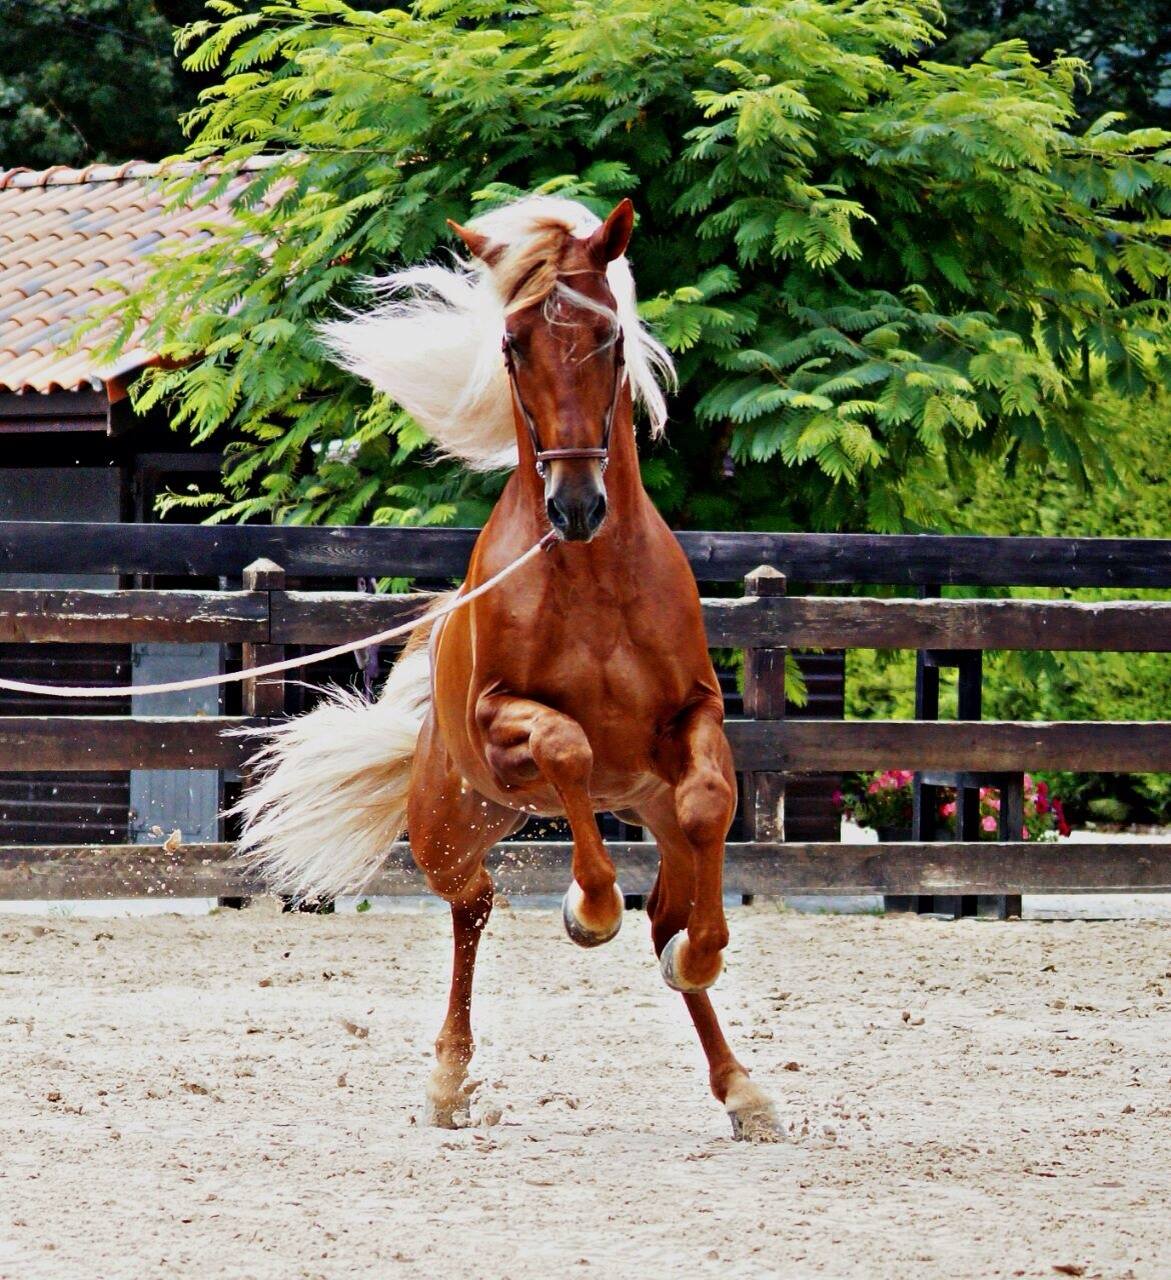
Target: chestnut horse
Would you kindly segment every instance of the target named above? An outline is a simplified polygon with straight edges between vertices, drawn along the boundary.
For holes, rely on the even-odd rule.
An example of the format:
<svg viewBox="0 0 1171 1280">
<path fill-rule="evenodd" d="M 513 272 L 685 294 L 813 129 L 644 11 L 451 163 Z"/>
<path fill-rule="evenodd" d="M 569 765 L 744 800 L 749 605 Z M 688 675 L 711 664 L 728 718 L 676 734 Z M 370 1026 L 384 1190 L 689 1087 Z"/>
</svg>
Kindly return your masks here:
<svg viewBox="0 0 1171 1280">
<path fill-rule="evenodd" d="M 374 704 L 337 692 L 319 708 L 279 728 L 260 758 L 260 780 L 243 801 L 245 856 L 264 867 L 275 887 L 305 895 L 353 891 L 371 876 L 405 825 L 414 857 L 432 889 L 450 903 L 454 935 L 453 981 L 428 1092 L 430 1119 L 443 1127 L 464 1122 L 473 1045 L 470 1008 L 477 945 L 491 911 L 493 892 L 485 855 L 533 815 L 565 816 L 573 834 L 572 881 L 563 903 L 564 924 L 573 941 L 589 948 L 611 940 L 622 925 L 623 897 L 594 815 L 607 810 L 654 833 L 661 864 L 648 904 L 653 943 L 666 983 L 682 993 L 708 1060 L 712 1090 L 730 1115 L 735 1136 L 766 1140 L 777 1132 L 773 1108 L 729 1048 L 706 990 L 718 977 L 729 934 L 721 901 L 724 846 L 737 794 L 719 687 L 709 656 L 695 581 L 683 553 L 641 485 L 633 418 L 636 397 L 660 431 L 666 413 L 656 377 L 670 377 L 670 359 L 638 322 L 626 250 L 635 214 L 626 199 L 602 222 L 573 201 L 532 196 L 453 229 L 473 256 L 462 268 L 418 267 L 383 281 L 384 302 L 375 312 L 326 326 L 325 339 L 342 362 L 386 391 L 427 429 L 441 448 L 477 468 L 517 463 L 472 553 L 465 588 L 483 583 L 553 531 L 550 548 L 482 597 L 435 623 L 428 641 L 409 647 Z"/>
</svg>

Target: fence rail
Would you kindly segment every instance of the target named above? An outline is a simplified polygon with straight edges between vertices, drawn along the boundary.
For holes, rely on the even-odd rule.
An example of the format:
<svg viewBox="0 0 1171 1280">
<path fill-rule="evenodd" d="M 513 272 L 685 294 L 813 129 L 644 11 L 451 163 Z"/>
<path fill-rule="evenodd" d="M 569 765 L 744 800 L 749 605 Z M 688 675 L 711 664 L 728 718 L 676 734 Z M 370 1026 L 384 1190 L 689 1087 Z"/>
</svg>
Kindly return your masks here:
<svg viewBox="0 0 1171 1280">
<path fill-rule="evenodd" d="M 1171 722 L 828 721 L 785 717 L 784 656 L 792 647 L 913 649 L 929 666 L 977 662 L 983 649 L 1171 652 L 1171 602 L 872 598 L 787 595 L 785 575 L 755 566 L 767 562 L 802 584 L 865 583 L 937 588 L 942 583 L 1171 588 L 1171 541 L 1012 539 L 766 534 L 681 534 L 680 539 L 701 582 L 744 580 L 744 596 L 702 601 L 710 644 L 746 650 L 745 716 L 727 723 L 738 769 L 745 775 L 745 840 L 728 845 L 727 885 L 742 893 L 827 892 L 954 895 L 1171 890 L 1171 843 L 1036 844 L 1021 841 L 923 840 L 885 845 L 783 842 L 783 793 L 789 775 L 899 766 L 917 771 L 924 787 L 1005 785 L 1028 769 L 1171 772 Z M 420 610 L 419 597 L 287 588 L 287 576 L 336 579 L 372 573 L 444 579 L 461 573 L 475 533 L 463 530 L 229 528 L 0 523 L 0 572 L 218 577 L 234 589 L 0 589 L 0 643 L 193 642 L 241 645 L 245 664 L 280 658 L 289 646 L 326 647 L 394 626 Z M 65 773 L 146 769 L 241 769 L 253 748 L 240 730 L 261 728 L 284 710 L 284 683 L 279 679 L 247 682 L 242 716 L 0 715 L 0 771 Z M 0 849 L 0 898 L 158 895 L 241 896 L 257 888 L 230 861 L 230 845 L 185 845 L 173 852 L 145 845 L 23 846 Z M 555 842 L 502 845 L 493 855 L 503 887 L 513 892 L 560 892 L 568 878 L 568 846 Z M 654 846 L 638 841 L 613 845 L 628 892 L 649 890 L 657 858 Z M 372 892 L 416 893 L 422 885 L 404 849 L 397 846 Z"/>
<path fill-rule="evenodd" d="M 677 536 L 700 582 L 740 582 L 760 564 L 776 565 L 795 583 L 848 584 L 1171 588 L 1171 539 L 1059 538 L 844 534 L 681 532 Z M 0 521 L 0 573 L 151 574 L 204 577 L 238 576 L 245 565 L 261 558 L 272 560 L 296 577 L 350 577 L 378 573 L 439 579 L 463 573 L 478 531 L 469 529 L 445 529 L 266 526 L 208 526 Z"/>
<path fill-rule="evenodd" d="M 1149 841 L 1128 843 L 912 842 L 883 844 L 738 842 L 727 845 L 726 883 L 739 893 L 766 895 L 795 893 L 989 895 L 1033 893 L 1171 892 L 1171 844 Z M 4 849 L 0 862 L 0 899 L 249 896 L 264 887 L 231 861 L 231 844 L 185 845 L 173 852 L 141 845 L 15 846 Z M 508 894 L 561 895 L 569 881 L 571 845 L 563 842 L 518 842 L 497 846 L 488 860 L 499 888 Z M 657 847 L 652 843 L 608 841 L 618 866 L 624 893 L 647 894 L 652 886 L 658 862 Z M 405 845 L 395 845 L 383 869 L 365 891 L 371 894 L 402 896 L 423 893 L 427 888 Z"/>
<path fill-rule="evenodd" d="M 1125 601 L 1097 603 L 1066 601 L 899 599 L 835 597 L 747 597 L 703 600 L 704 620 L 711 646 L 748 646 L 905 649 L 983 649 L 1171 652 L 1171 602 Z M 338 644 L 389 628 L 416 616 L 423 606 L 418 595 L 369 595 L 340 591 L 45 590 L 0 589 L 0 643 L 55 642 L 221 641 L 311 645 Z"/>
<path fill-rule="evenodd" d="M 801 774 L 889 768 L 1001 773 L 1037 769 L 1095 772 L 1171 772 L 1171 722 L 963 722 L 863 721 L 831 722 L 790 718 L 767 721 L 733 718 L 724 723 L 738 770 Z M 262 717 L 72 716 L 0 716 L 0 770 L 83 772 L 129 769 L 233 769 L 242 767 L 256 746 L 241 732 L 261 729 L 270 721 Z"/>
</svg>

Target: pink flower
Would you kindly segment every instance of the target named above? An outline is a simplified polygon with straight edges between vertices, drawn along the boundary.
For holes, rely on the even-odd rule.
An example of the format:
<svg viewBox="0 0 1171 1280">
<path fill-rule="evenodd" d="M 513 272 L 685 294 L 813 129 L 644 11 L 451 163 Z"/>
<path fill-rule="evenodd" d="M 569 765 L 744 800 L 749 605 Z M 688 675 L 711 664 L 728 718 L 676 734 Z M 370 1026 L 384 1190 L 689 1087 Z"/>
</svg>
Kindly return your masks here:
<svg viewBox="0 0 1171 1280">
<path fill-rule="evenodd" d="M 997 828 L 997 820 L 990 815 L 983 818 L 981 822 L 981 828 L 986 832 L 995 832 Z"/>
<path fill-rule="evenodd" d="M 1029 831 L 1027 826 L 1022 826 L 1021 833 L 1021 838 L 1026 841 L 1030 838 Z"/>
<path fill-rule="evenodd" d="M 955 801 L 951 801 L 945 803 L 940 806 L 940 813 L 942 817 L 951 817 L 955 815 L 957 806 Z"/>
<path fill-rule="evenodd" d="M 868 794 L 877 794 L 880 789 L 880 785 L 878 780 L 872 780 L 867 788 Z"/>
</svg>

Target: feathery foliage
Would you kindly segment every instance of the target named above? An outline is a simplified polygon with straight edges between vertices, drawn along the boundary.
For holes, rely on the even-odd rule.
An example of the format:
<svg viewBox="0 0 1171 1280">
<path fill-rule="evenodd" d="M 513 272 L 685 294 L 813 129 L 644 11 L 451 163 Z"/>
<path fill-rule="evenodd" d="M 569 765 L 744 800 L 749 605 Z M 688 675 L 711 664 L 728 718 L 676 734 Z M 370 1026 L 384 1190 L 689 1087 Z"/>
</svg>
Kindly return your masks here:
<svg viewBox="0 0 1171 1280">
<path fill-rule="evenodd" d="M 340 306 L 362 306 L 361 279 L 393 263 L 422 260 L 453 245 L 443 221 L 536 187 L 575 196 L 603 212 L 628 193 L 642 216 L 632 251 L 645 315 L 676 354 L 682 380 L 667 444 L 645 451 L 646 483 L 675 523 L 722 527 L 915 528 L 937 520 L 922 468 L 959 473 L 975 459 L 995 457 L 1008 467 L 1057 465 L 1074 479 L 1109 469 L 1109 434 L 1094 407 L 1105 390 L 1133 398 L 1171 380 L 1167 340 L 1171 135 L 1152 128 L 1123 132 L 1114 116 L 1081 125 L 1072 104 L 1085 67 L 1069 57 L 1041 66 L 1019 40 L 996 45 L 969 67 L 930 62 L 941 13 L 934 0 L 770 0 L 682 5 L 661 0 L 538 0 L 506 7 L 475 0 L 420 0 L 408 8 L 369 12 L 336 0 L 244 4 L 213 0 L 215 17 L 189 27 L 182 39 L 188 69 L 221 77 L 188 118 L 189 158 L 236 164 L 263 153 L 287 157 L 247 182 L 234 222 L 185 255 L 162 260 L 146 290 L 120 304 L 123 342 L 146 320 L 170 365 L 148 372 L 137 393 L 140 407 L 168 400 L 179 423 L 228 443 L 223 491 L 196 499 L 213 518 L 352 521 L 478 520 L 499 482 L 434 465 L 418 427 L 394 407 L 327 364 L 311 325 Z M 177 181 L 176 199 L 205 199 L 227 179 Z"/>
</svg>

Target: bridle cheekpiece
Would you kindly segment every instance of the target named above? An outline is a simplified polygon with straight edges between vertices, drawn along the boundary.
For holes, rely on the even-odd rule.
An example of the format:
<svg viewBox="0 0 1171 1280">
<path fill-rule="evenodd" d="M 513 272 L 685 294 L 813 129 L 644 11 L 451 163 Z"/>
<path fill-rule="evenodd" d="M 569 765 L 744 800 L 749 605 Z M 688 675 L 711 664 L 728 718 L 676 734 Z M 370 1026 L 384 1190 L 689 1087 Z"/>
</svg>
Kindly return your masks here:
<svg viewBox="0 0 1171 1280">
<path fill-rule="evenodd" d="M 544 479 L 547 463 L 560 460 L 582 459 L 599 461 L 603 472 L 608 466 L 610 440 L 620 394 L 623 371 L 625 367 L 623 334 L 620 329 L 613 344 L 615 358 L 613 387 L 609 404 L 603 423 L 601 446 L 594 447 L 542 449 L 536 423 L 522 395 L 518 381 L 513 344 L 510 335 L 506 332 L 502 341 L 502 351 L 512 391 L 528 431 L 534 452 L 537 474 Z"/>
</svg>

